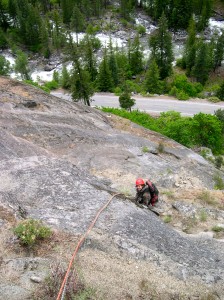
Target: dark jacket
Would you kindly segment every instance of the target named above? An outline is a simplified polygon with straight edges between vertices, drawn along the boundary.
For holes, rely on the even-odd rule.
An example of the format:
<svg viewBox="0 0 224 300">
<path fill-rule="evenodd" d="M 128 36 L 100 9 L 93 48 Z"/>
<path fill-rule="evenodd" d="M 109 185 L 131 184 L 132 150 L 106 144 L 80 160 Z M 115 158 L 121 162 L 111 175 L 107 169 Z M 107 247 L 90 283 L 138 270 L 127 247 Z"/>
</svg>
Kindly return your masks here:
<svg viewBox="0 0 224 300">
<path fill-rule="evenodd" d="M 137 190 L 135 199 L 136 201 L 137 202 L 148 206 L 150 205 L 154 206 L 154 205 L 158 200 L 158 194 L 156 193 L 150 193 L 150 191 L 148 185 L 146 185 L 141 189 L 143 190 L 139 191 Z"/>
</svg>

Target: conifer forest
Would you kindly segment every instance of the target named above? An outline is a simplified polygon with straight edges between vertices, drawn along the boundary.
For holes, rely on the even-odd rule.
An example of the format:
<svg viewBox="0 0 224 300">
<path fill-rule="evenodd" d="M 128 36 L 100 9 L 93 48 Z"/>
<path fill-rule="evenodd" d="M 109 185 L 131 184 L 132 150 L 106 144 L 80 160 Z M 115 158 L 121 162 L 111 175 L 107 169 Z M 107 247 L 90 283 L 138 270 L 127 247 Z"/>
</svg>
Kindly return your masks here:
<svg viewBox="0 0 224 300">
<path fill-rule="evenodd" d="M 222 66 L 224 55 L 224 36 L 223 31 L 214 31 L 209 37 L 205 36 L 209 20 L 216 13 L 223 18 L 224 6 L 224 1 L 200 0 L 121 0 L 114 1 L 102 0 L 0 0 L 0 51 L 10 50 L 16 58 L 13 68 L 0 52 L 0 74 L 7 76 L 13 71 L 21 75 L 22 80 L 30 81 L 29 59 L 34 55 L 47 59 L 54 55 L 63 55 L 63 68 L 60 74 L 55 70 L 53 82 L 41 86 L 47 90 L 60 86 L 71 91 L 74 101 L 82 101 L 89 106 L 93 92 L 113 92 L 119 94 L 124 93 L 159 94 L 168 94 L 176 97 L 181 100 L 186 100 L 192 97 L 204 97 L 208 95 L 212 97 L 214 101 L 224 101 L 224 86 Z M 134 32 L 134 38 L 128 38 L 127 47 L 118 48 L 110 42 L 108 46 L 102 45 L 96 34 L 102 32 L 109 34 L 120 29 Z M 157 28 L 147 38 L 150 55 L 145 57 L 141 41 L 146 35 L 146 31 L 143 25 L 135 24 L 135 14 L 141 10 Z M 182 57 L 175 60 L 173 49 L 173 35 L 179 32 L 187 33 L 184 42 L 184 49 Z M 68 61 L 72 62 L 72 69 L 68 70 L 65 65 Z M 85 33 L 83 38 L 79 39 L 79 33 Z"/>
</svg>

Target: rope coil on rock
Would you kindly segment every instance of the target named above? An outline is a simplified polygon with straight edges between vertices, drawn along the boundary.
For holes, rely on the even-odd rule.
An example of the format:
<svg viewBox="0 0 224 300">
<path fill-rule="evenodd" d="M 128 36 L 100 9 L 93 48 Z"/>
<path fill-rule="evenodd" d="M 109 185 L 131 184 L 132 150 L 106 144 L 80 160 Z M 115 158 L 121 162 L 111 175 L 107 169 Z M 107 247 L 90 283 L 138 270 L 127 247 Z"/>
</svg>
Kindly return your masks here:
<svg viewBox="0 0 224 300">
<path fill-rule="evenodd" d="M 88 229 L 85 234 L 81 237 L 75 249 L 71 259 L 68 266 L 67 270 L 62 283 L 56 300 L 63 300 L 64 298 L 66 287 L 66 285 L 70 270 L 71 270 L 72 264 L 79 249 L 83 243 L 85 239 L 95 224 L 99 216 L 105 208 L 109 205 L 113 198 L 122 193 L 116 193 L 118 194 L 114 194 L 99 210 L 96 215 L 94 219 L 91 223 Z"/>
</svg>

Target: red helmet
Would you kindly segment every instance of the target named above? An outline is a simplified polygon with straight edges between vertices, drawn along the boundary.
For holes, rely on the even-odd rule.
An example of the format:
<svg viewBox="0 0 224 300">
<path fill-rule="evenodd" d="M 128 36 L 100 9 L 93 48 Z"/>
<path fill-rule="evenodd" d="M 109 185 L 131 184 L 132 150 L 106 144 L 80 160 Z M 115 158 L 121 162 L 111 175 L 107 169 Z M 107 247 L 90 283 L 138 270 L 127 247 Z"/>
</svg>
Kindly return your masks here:
<svg viewBox="0 0 224 300">
<path fill-rule="evenodd" d="M 136 186 L 140 185 L 144 185 L 145 183 L 143 179 L 142 178 L 138 178 L 136 181 Z"/>
</svg>

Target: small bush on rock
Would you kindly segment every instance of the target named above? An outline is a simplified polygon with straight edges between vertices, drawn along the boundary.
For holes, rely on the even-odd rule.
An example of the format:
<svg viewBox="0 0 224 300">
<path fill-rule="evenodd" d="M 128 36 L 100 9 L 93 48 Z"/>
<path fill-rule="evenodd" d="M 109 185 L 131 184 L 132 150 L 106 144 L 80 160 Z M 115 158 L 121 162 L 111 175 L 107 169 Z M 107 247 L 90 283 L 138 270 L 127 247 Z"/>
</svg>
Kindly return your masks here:
<svg viewBox="0 0 224 300">
<path fill-rule="evenodd" d="M 170 215 L 166 215 L 165 217 L 164 215 L 163 221 L 166 223 L 170 223 L 172 220 L 172 216 Z"/>
<path fill-rule="evenodd" d="M 224 227 L 222 226 L 216 225 L 212 227 L 212 231 L 217 232 L 219 232 L 224 231 Z"/>
<path fill-rule="evenodd" d="M 42 221 L 31 219 L 26 219 L 28 220 L 21 221 L 18 225 L 18 226 L 14 228 L 14 231 L 15 235 L 19 238 L 21 244 L 28 246 L 32 246 L 37 243 L 37 241 L 41 239 L 48 238 L 51 234 L 51 229 L 43 225 Z"/>
<path fill-rule="evenodd" d="M 203 208 L 200 212 L 200 213 L 199 217 L 201 222 L 206 222 L 207 221 L 207 217 L 208 217 L 206 212 Z"/>
<path fill-rule="evenodd" d="M 165 152 L 165 148 L 164 144 L 160 142 L 158 145 L 157 149 L 159 153 L 164 153 Z"/>
<path fill-rule="evenodd" d="M 51 272 L 42 284 L 36 291 L 34 294 L 34 299 L 37 300 L 46 300 L 44 299 L 50 300 L 56 299 L 59 291 L 60 286 L 63 281 L 67 271 L 65 267 L 62 263 L 55 262 L 51 267 Z M 67 278 L 66 284 L 66 288 L 65 290 L 63 299 L 72 300 L 80 300 L 97 299 L 95 296 L 95 290 L 91 288 L 86 287 L 82 280 L 80 275 L 73 269 L 69 274 Z"/>
<path fill-rule="evenodd" d="M 215 174 L 214 177 L 214 183 L 215 181 L 214 189 L 219 190 L 223 190 L 224 188 L 224 182 L 222 178 L 219 174 Z"/>
<path fill-rule="evenodd" d="M 215 103 L 220 102 L 220 99 L 218 97 L 214 96 L 211 97 L 210 98 L 209 96 L 208 101 Z"/>
</svg>

